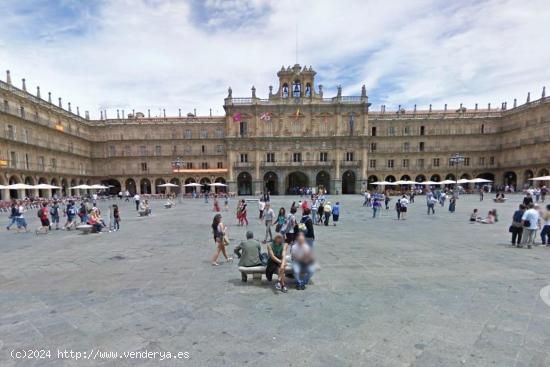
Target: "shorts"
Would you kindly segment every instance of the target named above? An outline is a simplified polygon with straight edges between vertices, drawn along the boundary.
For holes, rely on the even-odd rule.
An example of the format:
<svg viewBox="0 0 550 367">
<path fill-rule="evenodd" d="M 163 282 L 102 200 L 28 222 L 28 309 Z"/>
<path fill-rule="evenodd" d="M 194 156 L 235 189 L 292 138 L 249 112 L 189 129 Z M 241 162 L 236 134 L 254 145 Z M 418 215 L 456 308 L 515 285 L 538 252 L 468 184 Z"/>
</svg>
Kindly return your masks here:
<svg viewBox="0 0 550 367">
<path fill-rule="evenodd" d="M 333 221 L 336 222 L 338 221 L 339 217 L 339 215 L 335 214 L 333 214 Z"/>
<path fill-rule="evenodd" d="M 401 212 L 407 212 L 407 207 L 402 207 L 401 210 Z"/>
<path fill-rule="evenodd" d="M 59 215 L 52 215 L 51 218 L 51 222 L 54 223 L 59 223 L 60 217 L 59 219 Z"/>
<path fill-rule="evenodd" d="M 50 226 L 50 222 L 49 219 L 41 219 L 41 223 L 43 227 L 48 227 Z"/>
</svg>

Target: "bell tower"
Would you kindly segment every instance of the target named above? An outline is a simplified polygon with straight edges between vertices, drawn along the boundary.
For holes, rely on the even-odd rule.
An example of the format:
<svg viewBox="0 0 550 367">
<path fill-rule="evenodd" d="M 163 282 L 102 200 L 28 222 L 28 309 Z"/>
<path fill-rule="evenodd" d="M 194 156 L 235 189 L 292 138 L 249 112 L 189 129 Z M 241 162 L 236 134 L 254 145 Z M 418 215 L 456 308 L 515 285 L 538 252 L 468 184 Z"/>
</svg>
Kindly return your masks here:
<svg viewBox="0 0 550 367">
<path fill-rule="evenodd" d="M 286 69 L 284 65 L 277 74 L 279 78 L 279 88 L 276 94 L 271 95 L 270 98 L 277 99 L 306 98 L 314 98 L 317 96 L 314 90 L 314 81 L 316 73 L 311 66 L 309 68 L 305 66 L 302 68 L 299 64 L 295 64 L 292 68 L 289 65 Z"/>
</svg>

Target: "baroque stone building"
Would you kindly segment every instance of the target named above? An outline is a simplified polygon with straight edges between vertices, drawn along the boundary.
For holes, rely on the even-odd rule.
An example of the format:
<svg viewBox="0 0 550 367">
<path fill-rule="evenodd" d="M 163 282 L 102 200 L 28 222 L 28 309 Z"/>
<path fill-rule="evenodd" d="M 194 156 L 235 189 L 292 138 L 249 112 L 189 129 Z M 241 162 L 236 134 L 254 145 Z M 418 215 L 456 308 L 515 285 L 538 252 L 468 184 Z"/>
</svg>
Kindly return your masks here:
<svg viewBox="0 0 550 367">
<path fill-rule="evenodd" d="M 167 190 L 157 186 L 169 182 L 179 185 L 194 182 L 205 184 L 215 182 L 227 183 L 230 191 L 245 195 L 267 190 L 274 194 L 284 194 L 296 187 L 323 187 L 331 193 L 358 193 L 377 180 L 425 180 L 440 181 L 446 179 L 483 177 L 493 180 L 497 185 L 524 185 L 532 176 L 547 175 L 550 167 L 550 97 L 542 96 L 531 101 L 529 96 L 521 106 L 514 99 L 513 106 L 454 108 L 420 110 L 399 108 L 395 111 L 386 111 L 385 106 L 376 111 L 371 110 L 365 86 L 356 96 L 343 96 L 339 86 L 337 96 L 325 98 L 322 85 L 317 85 L 313 68 L 295 65 L 279 70 L 277 89 L 270 86 L 268 99 L 257 98 L 254 86 L 248 98 L 233 97 L 231 87 L 224 101 L 225 116 L 198 117 L 192 114 L 169 117 L 151 117 L 140 112 L 109 118 L 103 112 L 100 120 L 90 120 L 87 111 L 82 118 L 79 109 L 41 96 L 39 87 L 35 94 L 28 93 L 24 79 L 20 88 L 14 87 L 8 71 L 6 81 L 0 83 L 0 186 L 15 183 L 49 183 L 62 188 L 37 193 L 32 190 L 0 190 L 0 199 L 33 195 L 71 194 L 69 187 L 84 183 L 102 183 L 114 186 L 111 191 L 127 190 L 142 193 L 159 193 Z M 448 159 L 458 151 L 465 157 L 462 163 L 455 165 Z"/>
</svg>

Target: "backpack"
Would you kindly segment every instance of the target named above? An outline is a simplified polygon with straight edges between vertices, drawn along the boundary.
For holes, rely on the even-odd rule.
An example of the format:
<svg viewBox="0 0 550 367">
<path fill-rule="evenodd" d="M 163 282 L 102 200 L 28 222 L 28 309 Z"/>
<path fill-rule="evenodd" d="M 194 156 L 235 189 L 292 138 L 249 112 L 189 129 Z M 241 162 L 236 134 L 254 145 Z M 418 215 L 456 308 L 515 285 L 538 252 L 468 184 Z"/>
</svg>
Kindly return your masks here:
<svg viewBox="0 0 550 367">
<path fill-rule="evenodd" d="M 41 207 L 37 212 L 37 214 L 38 218 L 42 218 L 43 214 L 43 210 Z"/>
</svg>

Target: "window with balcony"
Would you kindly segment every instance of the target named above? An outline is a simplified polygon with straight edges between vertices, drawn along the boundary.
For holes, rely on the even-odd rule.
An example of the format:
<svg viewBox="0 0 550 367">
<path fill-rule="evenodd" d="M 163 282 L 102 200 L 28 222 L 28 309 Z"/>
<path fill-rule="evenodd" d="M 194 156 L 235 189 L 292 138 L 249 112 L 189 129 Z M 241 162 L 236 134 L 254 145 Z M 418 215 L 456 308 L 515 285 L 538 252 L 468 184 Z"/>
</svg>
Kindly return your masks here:
<svg viewBox="0 0 550 367">
<path fill-rule="evenodd" d="M 217 167 L 218 169 L 222 169 L 223 167 L 223 162 L 217 162 Z"/>
<path fill-rule="evenodd" d="M 222 145 L 217 145 L 216 150 L 217 153 L 223 153 L 224 149 L 224 146 Z"/>
<path fill-rule="evenodd" d="M 202 162 L 201 165 L 201 169 L 208 169 L 208 162 Z"/>
<path fill-rule="evenodd" d="M 146 146 L 140 146 L 139 149 L 139 155 L 141 156 L 145 156 L 146 154 Z"/>
<path fill-rule="evenodd" d="M 435 167 L 439 167 L 440 165 L 440 159 L 438 158 L 433 158 L 433 166 Z"/>
<path fill-rule="evenodd" d="M 293 153 L 293 162 L 302 162 L 302 157 L 301 153 Z"/>
<path fill-rule="evenodd" d="M 425 150 L 425 143 L 423 142 L 419 142 L 419 146 L 418 148 L 420 152 L 424 152 Z"/>
<path fill-rule="evenodd" d="M 241 153 L 240 156 L 240 162 L 243 163 L 247 163 L 248 161 L 248 154 L 244 153 Z"/>
<path fill-rule="evenodd" d="M 219 138 L 223 138 L 224 136 L 224 130 L 221 128 L 217 128 L 216 131 L 216 137 Z"/>
<path fill-rule="evenodd" d="M 319 160 L 322 162 L 327 162 L 328 160 L 328 153 L 326 152 L 322 152 L 321 151 Z"/>
<path fill-rule="evenodd" d="M 404 135 L 410 135 L 410 128 L 409 126 L 405 126 L 403 131 Z"/>
<path fill-rule="evenodd" d="M 470 159 L 469 157 L 465 157 L 463 163 L 464 166 L 470 166 Z M 450 162 L 453 163 L 450 165 L 454 164 L 454 162 Z"/>
<path fill-rule="evenodd" d="M 481 124 L 480 131 L 482 135 L 485 131 L 484 124 Z"/>
<path fill-rule="evenodd" d="M 204 154 L 206 153 L 206 147 L 207 146 L 203 145 L 201 147 L 201 153 Z"/>
<path fill-rule="evenodd" d="M 29 137 L 30 135 L 28 129 L 23 129 L 23 141 L 24 143 L 28 143 L 29 141 Z"/>
<path fill-rule="evenodd" d="M 370 150 L 371 152 L 375 152 L 377 148 L 377 144 L 374 142 L 373 141 L 370 145 Z"/>
<path fill-rule="evenodd" d="M 395 127 L 389 127 L 388 130 L 388 135 L 391 136 L 395 136 Z"/>
<path fill-rule="evenodd" d="M 410 148 L 410 144 L 409 142 L 405 142 L 403 145 L 403 151 L 405 152 L 409 152 Z"/>
<path fill-rule="evenodd" d="M 6 132 L 6 138 L 8 139 L 15 140 L 15 127 L 12 125 L 7 125 Z"/>
<path fill-rule="evenodd" d="M 44 169 L 45 164 L 45 160 L 43 156 L 39 156 L 37 162 L 37 166 L 38 170 L 43 171 Z"/>
<path fill-rule="evenodd" d="M 160 156 L 162 152 L 161 151 L 161 147 L 160 145 L 156 145 L 155 148 L 155 155 Z"/>
<path fill-rule="evenodd" d="M 25 109 L 22 105 L 20 108 L 20 116 L 23 118 L 25 118 Z"/>
<path fill-rule="evenodd" d="M 271 152 L 266 154 L 266 161 L 271 163 L 275 162 L 275 153 L 274 153 Z"/>
<path fill-rule="evenodd" d="M 495 164 L 495 160 L 494 156 L 491 156 L 489 159 L 489 163 L 490 165 L 494 165 Z"/>
<path fill-rule="evenodd" d="M 116 146 L 114 145 L 110 145 L 109 148 L 109 156 L 112 157 L 116 156 Z"/>
<path fill-rule="evenodd" d="M 370 159 L 369 162 L 369 168 L 376 168 L 376 160 L 374 159 Z"/>
<path fill-rule="evenodd" d="M 15 151 L 11 151 L 10 154 L 10 162 L 9 166 L 12 168 L 17 168 L 17 153 Z"/>
<path fill-rule="evenodd" d="M 193 169 L 193 162 L 186 162 L 186 169 Z"/>
<path fill-rule="evenodd" d="M 128 145 L 126 145 L 124 149 L 124 155 L 127 156 L 131 156 L 131 147 Z"/>
<path fill-rule="evenodd" d="M 52 170 L 56 170 L 57 168 L 57 160 L 54 158 L 52 158 L 51 161 L 51 166 Z"/>
<path fill-rule="evenodd" d="M 200 133 L 200 137 L 201 139 L 205 139 L 208 138 L 208 130 L 206 129 L 201 129 Z"/>
<path fill-rule="evenodd" d="M 424 159 L 420 158 L 422 159 L 417 159 L 417 168 L 424 168 Z"/>
<path fill-rule="evenodd" d="M 246 136 L 247 134 L 247 122 L 245 121 L 241 121 L 239 124 L 239 132 L 240 136 Z"/>
<path fill-rule="evenodd" d="M 184 132 L 184 138 L 187 139 L 191 139 L 192 137 L 192 130 L 188 129 L 187 128 Z"/>
<path fill-rule="evenodd" d="M 346 151 L 345 160 L 349 162 L 350 161 L 354 161 L 354 152 L 347 152 Z"/>
<path fill-rule="evenodd" d="M 402 162 L 402 167 L 404 168 L 408 168 L 409 166 L 409 159 L 403 159 Z"/>
<path fill-rule="evenodd" d="M 387 167 L 390 168 L 394 168 L 394 160 L 392 159 L 388 159 L 387 162 Z"/>
<path fill-rule="evenodd" d="M 479 165 L 481 166 L 485 165 L 485 157 L 479 157 Z"/>
</svg>

